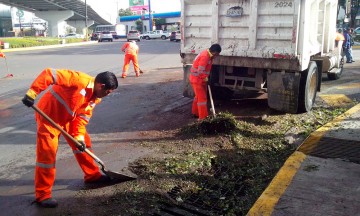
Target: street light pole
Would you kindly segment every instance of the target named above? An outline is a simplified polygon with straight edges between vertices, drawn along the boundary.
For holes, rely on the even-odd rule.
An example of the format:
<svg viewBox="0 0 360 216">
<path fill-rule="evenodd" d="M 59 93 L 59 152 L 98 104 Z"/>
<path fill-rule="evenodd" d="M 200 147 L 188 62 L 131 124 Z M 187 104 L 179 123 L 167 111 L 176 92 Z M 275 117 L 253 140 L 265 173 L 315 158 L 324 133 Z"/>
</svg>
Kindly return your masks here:
<svg viewBox="0 0 360 216">
<path fill-rule="evenodd" d="M 152 31 L 153 30 L 152 23 L 151 8 L 151 4 L 150 0 L 148 0 L 149 12 L 149 31 Z"/>
<path fill-rule="evenodd" d="M 85 38 L 87 42 L 88 40 L 88 28 L 87 17 L 88 19 L 87 12 L 87 0 L 85 0 Z"/>
</svg>

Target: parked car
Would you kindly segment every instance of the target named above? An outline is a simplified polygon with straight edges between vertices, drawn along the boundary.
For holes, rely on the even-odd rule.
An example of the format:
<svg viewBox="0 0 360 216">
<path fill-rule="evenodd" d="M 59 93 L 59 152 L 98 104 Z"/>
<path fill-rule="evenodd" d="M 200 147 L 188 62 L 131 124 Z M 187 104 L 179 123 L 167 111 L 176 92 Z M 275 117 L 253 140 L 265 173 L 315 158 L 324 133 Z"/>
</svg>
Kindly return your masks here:
<svg viewBox="0 0 360 216">
<path fill-rule="evenodd" d="M 169 36 L 170 41 L 178 41 L 177 36 L 179 35 L 180 37 L 180 31 L 178 30 L 179 31 L 175 31 L 171 32 L 170 37 Z"/>
<path fill-rule="evenodd" d="M 360 36 L 360 27 L 358 27 L 354 29 L 354 33 L 356 36 Z"/>
<path fill-rule="evenodd" d="M 101 32 L 93 32 L 90 39 L 93 41 L 96 40 L 98 40 L 99 36 Z"/>
<path fill-rule="evenodd" d="M 177 33 L 176 36 L 176 40 L 175 38 L 176 42 L 182 41 L 181 40 L 181 33 Z"/>
<path fill-rule="evenodd" d="M 160 38 L 164 40 L 165 40 L 170 37 L 169 36 L 169 35 L 166 31 L 165 33 L 161 30 L 153 30 L 155 31 L 151 31 L 141 35 L 141 39 L 149 40 L 152 39 L 160 39 Z"/>
<path fill-rule="evenodd" d="M 109 31 L 104 31 L 100 33 L 98 40 L 98 42 L 103 42 L 104 40 L 108 41 L 113 42 L 113 36 L 111 32 Z"/>
<path fill-rule="evenodd" d="M 139 31 L 135 30 L 130 30 L 128 34 L 127 35 L 127 41 L 133 40 L 140 41 L 141 37 L 140 39 L 140 35 Z"/>
</svg>

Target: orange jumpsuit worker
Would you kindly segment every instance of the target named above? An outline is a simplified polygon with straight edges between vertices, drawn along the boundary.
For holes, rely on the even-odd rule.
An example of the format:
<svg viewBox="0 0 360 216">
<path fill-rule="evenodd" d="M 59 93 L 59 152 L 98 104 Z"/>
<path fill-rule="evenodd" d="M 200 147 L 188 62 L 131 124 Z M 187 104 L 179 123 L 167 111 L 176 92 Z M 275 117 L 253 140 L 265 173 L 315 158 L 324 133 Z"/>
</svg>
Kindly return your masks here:
<svg viewBox="0 0 360 216">
<path fill-rule="evenodd" d="M 193 89 L 195 96 L 192 105 L 192 114 L 200 119 L 200 120 L 205 118 L 208 116 L 207 99 L 207 83 L 210 73 L 213 61 L 214 58 L 220 54 L 221 50 L 221 46 L 218 44 L 213 44 L 210 48 L 203 51 L 197 55 L 190 70 L 190 74 L 189 79 Z"/>
<path fill-rule="evenodd" d="M 100 103 L 102 97 L 106 96 L 119 86 L 115 74 L 107 71 L 98 74 L 95 78 L 81 72 L 65 69 L 55 69 L 47 68 L 36 78 L 22 100 L 25 105 L 29 107 L 33 106 L 35 98 L 45 89 L 49 89 L 38 102 L 38 107 L 61 127 L 82 144 L 78 149 L 73 142 L 65 137 L 73 152 L 80 166 L 84 173 L 84 179 L 85 183 L 104 183 L 112 180 L 105 175 L 101 174 L 99 168 L 92 158 L 84 151 L 86 147 L 91 151 L 91 141 L 85 127 L 88 123 L 92 115 L 93 110 L 96 104 Z M 58 204 L 56 200 L 52 198 L 52 188 L 55 178 L 55 171 L 56 153 L 58 149 L 58 141 L 61 132 L 53 126 L 45 119 L 36 112 L 37 130 L 36 161 L 35 174 L 35 194 L 36 198 L 35 202 L 41 207 L 52 208 L 56 207 Z"/>
<path fill-rule="evenodd" d="M 130 61 L 132 61 L 134 68 L 134 72 L 135 70 L 136 77 L 139 77 L 140 70 L 138 62 L 138 57 L 137 57 L 139 50 L 139 48 L 134 40 L 130 42 L 126 42 L 122 47 L 121 49 L 124 53 L 125 51 L 124 63 L 122 71 L 122 78 L 126 78 L 127 74 L 127 71 L 129 67 Z"/>
</svg>

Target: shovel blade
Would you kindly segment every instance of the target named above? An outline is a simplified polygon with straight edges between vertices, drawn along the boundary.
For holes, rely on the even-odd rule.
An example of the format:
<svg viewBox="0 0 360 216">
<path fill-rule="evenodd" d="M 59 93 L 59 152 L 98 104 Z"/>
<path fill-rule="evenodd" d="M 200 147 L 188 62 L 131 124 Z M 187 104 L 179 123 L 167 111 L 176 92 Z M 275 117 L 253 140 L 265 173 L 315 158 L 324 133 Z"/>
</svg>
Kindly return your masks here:
<svg viewBox="0 0 360 216">
<path fill-rule="evenodd" d="M 137 176 L 134 174 L 130 176 L 131 175 L 120 174 L 122 173 L 115 172 L 108 170 L 102 169 L 104 170 L 102 170 L 104 174 L 111 178 L 112 180 L 117 181 L 129 181 L 137 179 Z"/>
</svg>

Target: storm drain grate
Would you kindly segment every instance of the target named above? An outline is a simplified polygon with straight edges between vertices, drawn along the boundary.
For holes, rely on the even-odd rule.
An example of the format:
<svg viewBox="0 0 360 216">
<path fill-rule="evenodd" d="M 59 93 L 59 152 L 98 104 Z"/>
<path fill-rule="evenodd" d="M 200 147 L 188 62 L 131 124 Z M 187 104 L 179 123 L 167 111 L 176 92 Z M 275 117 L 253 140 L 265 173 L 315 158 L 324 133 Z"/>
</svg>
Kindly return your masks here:
<svg viewBox="0 0 360 216">
<path fill-rule="evenodd" d="M 360 165 L 360 141 L 352 140 L 347 140 L 335 138 L 328 137 L 324 137 L 314 146 L 306 146 L 298 150 L 308 155 L 324 158 L 338 158 L 350 161 L 355 163 L 359 163 Z"/>
</svg>

